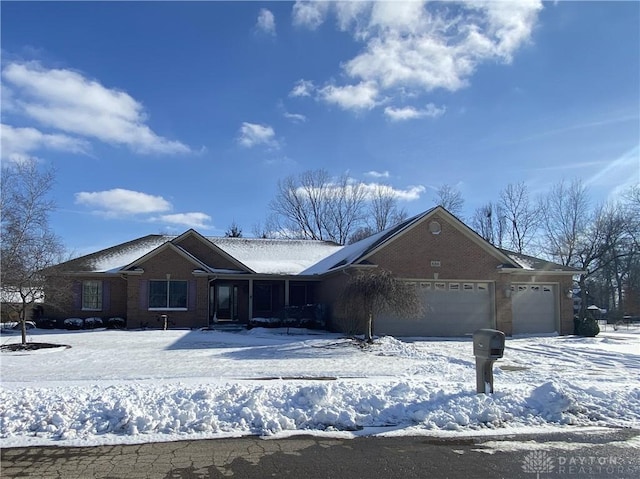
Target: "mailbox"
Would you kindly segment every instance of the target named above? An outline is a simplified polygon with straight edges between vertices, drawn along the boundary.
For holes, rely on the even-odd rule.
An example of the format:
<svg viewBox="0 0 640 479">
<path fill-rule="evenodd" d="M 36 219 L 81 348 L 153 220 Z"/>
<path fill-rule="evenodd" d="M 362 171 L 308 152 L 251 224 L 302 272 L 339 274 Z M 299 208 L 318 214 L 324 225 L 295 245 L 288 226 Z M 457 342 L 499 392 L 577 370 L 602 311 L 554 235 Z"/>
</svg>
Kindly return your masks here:
<svg viewBox="0 0 640 479">
<path fill-rule="evenodd" d="M 495 360 L 503 357 L 505 342 L 505 334 L 501 331 L 490 329 L 479 329 L 473 335 L 473 349 L 476 365 L 476 381 L 478 393 L 493 393 L 493 364 Z"/>
<path fill-rule="evenodd" d="M 505 342 L 505 334 L 501 331 L 490 329 L 479 329 L 473 335 L 473 342 L 474 356 L 489 359 L 498 359 L 503 357 Z"/>
</svg>

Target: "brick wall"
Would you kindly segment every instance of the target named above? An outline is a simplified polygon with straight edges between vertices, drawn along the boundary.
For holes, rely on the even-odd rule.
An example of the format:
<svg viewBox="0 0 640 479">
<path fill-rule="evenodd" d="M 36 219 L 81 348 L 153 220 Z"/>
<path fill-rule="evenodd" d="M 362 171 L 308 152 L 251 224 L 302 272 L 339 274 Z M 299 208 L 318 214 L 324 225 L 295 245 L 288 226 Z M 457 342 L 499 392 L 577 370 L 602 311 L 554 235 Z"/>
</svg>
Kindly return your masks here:
<svg viewBox="0 0 640 479">
<path fill-rule="evenodd" d="M 208 325 L 208 280 L 203 277 L 194 277 L 193 270 L 198 268 L 195 264 L 168 247 L 154 256 L 144 263 L 139 265 L 145 272 L 140 275 L 129 275 L 127 289 L 127 308 L 128 312 L 127 325 L 130 328 L 149 327 L 154 328 L 163 326 L 159 317 L 163 314 L 167 314 L 171 322 L 170 327 L 204 327 Z M 148 293 L 142 283 L 152 280 L 166 280 L 166 274 L 170 274 L 170 280 L 188 280 L 189 297 L 192 293 L 190 289 L 196 287 L 195 302 L 195 307 L 186 311 L 149 311 L 147 306 L 148 302 Z"/>
</svg>

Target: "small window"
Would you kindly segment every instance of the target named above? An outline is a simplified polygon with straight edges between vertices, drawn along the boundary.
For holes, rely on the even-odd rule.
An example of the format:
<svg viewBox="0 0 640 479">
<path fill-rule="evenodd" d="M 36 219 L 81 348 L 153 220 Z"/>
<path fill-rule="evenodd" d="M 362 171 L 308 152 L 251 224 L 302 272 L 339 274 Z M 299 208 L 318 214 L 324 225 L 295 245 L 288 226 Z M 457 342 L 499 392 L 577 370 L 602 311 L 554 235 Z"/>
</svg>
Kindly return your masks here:
<svg viewBox="0 0 640 479">
<path fill-rule="evenodd" d="M 94 280 L 82 281 L 82 310 L 101 311 L 102 309 L 102 281 Z"/>
<path fill-rule="evenodd" d="M 449 283 L 449 290 L 452 291 L 459 291 L 460 289 L 460 284 L 458 283 Z"/>
<path fill-rule="evenodd" d="M 439 222 L 435 221 L 431 221 L 429 224 L 429 230 L 432 234 L 437 235 L 441 233 L 441 226 Z"/>
<path fill-rule="evenodd" d="M 527 285 L 518 285 L 518 291 L 526 291 L 528 289 Z"/>
<path fill-rule="evenodd" d="M 477 283 L 476 287 L 478 291 L 487 291 L 488 289 L 488 284 L 486 283 Z"/>
<path fill-rule="evenodd" d="M 432 260 L 430 263 L 431 267 L 439 267 L 441 266 L 441 262 L 438 260 Z"/>
<path fill-rule="evenodd" d="M 539 292 L 540 290 L 540 286 L 536 285 L 532 285 L 531 287 L 530 285 L 530 289 L 535 292 Z"/>
<path fill-rule="evenodd" d="M 431 283 L 429 282 L 423 282 L 419 285 L 424 289 L 430 290 L 431 288 Z"/>
<path fill-rule="evenodd" d="M 469 292 L 473 292 L 474 290 L 474 284 L 472 283 L 463 283 L 463 291 Z"/>
<path fill-rule="evenodd" d="M 188 282 L 185 280 L 153 280 L 149 282 L 149 309 L 187 309 L 187 298 Z"/>
<path fill-rule="evenodd" d="M 551 286 L 549 286 L 545 285 L 544 287 L 543 285 L 543 292 L 552 292 L 552 290 Z"/>
<path fill-rule="evenodd" d="M 435 284 L 434 282 L 435 290 L 444 291 L 446 288 L 446 283 L 442 282 L 436 282 Z"/>
</svg>

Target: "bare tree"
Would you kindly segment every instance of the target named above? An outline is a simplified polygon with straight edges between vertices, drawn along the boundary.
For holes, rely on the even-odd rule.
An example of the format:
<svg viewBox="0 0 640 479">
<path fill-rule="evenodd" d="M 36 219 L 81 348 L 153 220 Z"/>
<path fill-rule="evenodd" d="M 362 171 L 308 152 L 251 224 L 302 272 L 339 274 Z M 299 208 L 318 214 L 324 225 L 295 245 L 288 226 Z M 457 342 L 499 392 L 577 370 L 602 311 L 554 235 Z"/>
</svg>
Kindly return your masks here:
<svg viewBox="0 0 640 479">
<path fill-rule="evenodd" d="M 436 204 L 441 206 L 459 218 L 461 218 L 462 210 L 464 204 L 464 200 L 460 191 L 451 185 L 443 184 L 438 188 L 434 201 Z"/>
<path fill-rule="evenodd" d="M 388 185 L 378 184 L 373 187 L 369 194 L 369 213 L 367 223 L 368 228 L 374 233 L 382 231 L 403 221 L 407 218 L 407 211 L 398 207 L 398 199 L 392 188 Z"/>
<path fill-rule="evenodd" d="M 281 236 L 286 237 L 333 241 L 344 245 L 349 237 L 363 220 L 363 209 L 366 193 L 362 184 L 351 181 L 346 174 L 337 179 L 332 179 L 326 170 L 308 170 L 297 177 L 290 176 L 278 183 L 277 192 L 269 207 L 273 214 L 270 221 L 274 230 Z"/>
<path fill-rule="evenodd" d="M 527 188 L 523 181 L 517 184 L 510 184 L 501 192 L 500 199 L 500 205 L 505 218 L 505 223 L 509 242 L 508 247 L 519 253 L 523 253 L 526 248 L 533 239 L 539 224 L 539 208 L 530 201 Z"/>
<path fill-rule="evenodd" d="M 0 197 L 2 242 L 1 247 L 1 289 L 4 300 L 10 300 L 7 304 L 13 304 L 20 319 L 22 332 L 22 344 L 26 344 L 26 325 L 27 313 L 35 303 L 44 300 L 45 279 L 42 270 L 52 268 L 62 260 L 64 248 L 60 240 L 49 227 L 49 215 L 54 209 L 54 203 L 48 197 L 54 178 L 53 170 L 39 170 L 35 159 L 17 163 L 13 163 L 3 167 L 2 172 Z M 61 290 L 60 295 L 66 294 Z"/>
<path fill-rule="evenodd" d="M 542 233 L 542 243 L 541 248 L 545 253 L 556 261 L 566 266 L 574 264 L 579 242 L 586 233 L 591 217 L 590 207 L 587 189 L 580 180 L 575 180 L 567 185 L 563 180 L 552 187 L 548 195 L 541 200 L 540 207 L 540 214 Z"/>
<path fill-rule="evenodd" d="M 473 217 L 471 221 L 471 225 L 474 230 L 487 241 L 495 246 L 499 247 L 503 246 L 505 230 L 505 218 L 501 206 L 490 202 L 476 209 Z"/>
<path fill-rule="evenodd" d="M 342 292 L 339 303 L 345 318 L 354 320 L 364 331 L 365 341 L 373 342 L 373 327 L 375 318 L 384 311 L 408 317 L 417 317 L 421 314 L 423 307 L 415 286 L 396 278 L 388 270 L 376 269 L 364 272 L 358 272 L 351 276 Z"/>
</svg>

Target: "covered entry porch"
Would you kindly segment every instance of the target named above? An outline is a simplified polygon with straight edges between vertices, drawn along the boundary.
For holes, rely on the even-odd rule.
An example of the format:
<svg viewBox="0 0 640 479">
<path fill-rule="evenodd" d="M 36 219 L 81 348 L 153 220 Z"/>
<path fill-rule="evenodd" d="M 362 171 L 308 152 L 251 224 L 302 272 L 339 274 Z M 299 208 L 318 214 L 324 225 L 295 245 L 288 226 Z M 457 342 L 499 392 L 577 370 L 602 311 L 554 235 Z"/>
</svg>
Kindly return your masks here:
<svg viewBox="0 0 640 479">
<path fill-rule="evenodd" d="M 282 315 L 286 307 L 293 306 L 304 306 L 315 302 L 316 282 L 287 277 L 280 279 L 223 277 L 219 276 L 209 280 L 209 325 L 222 322 L 229 323 L 248 324 L 252 318 L 276 318 Z"/>
</svg>

